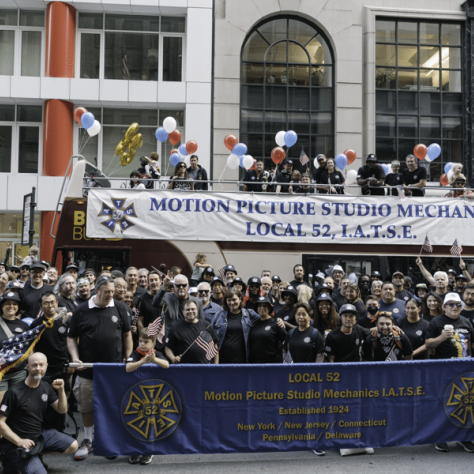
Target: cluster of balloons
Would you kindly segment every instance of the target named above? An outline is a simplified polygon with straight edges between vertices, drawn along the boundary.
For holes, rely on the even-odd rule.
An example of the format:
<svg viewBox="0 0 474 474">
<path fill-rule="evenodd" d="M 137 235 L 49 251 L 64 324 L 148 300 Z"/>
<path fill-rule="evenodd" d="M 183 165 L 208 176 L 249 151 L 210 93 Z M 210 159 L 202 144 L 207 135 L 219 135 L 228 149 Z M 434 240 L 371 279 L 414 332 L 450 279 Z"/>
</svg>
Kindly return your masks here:
<svg viewBox="0 0 474 474">
<path fill-rule="evenodd" d="M 101 130 L 101 124 L 97 121 L 92 113 L 87 111 L 87 109 L 83 107 L 77 107 L 74 112 L 74 117 L 77 123 L 83 127 L 87 132 L 90 137 L 97 135 Z"/>
<path fill-rule="evenodd" d="M 355 161 L 356 157 L 356 152 L 352 149 L 347 149 L 343 152 L 345 153 L 340 153 L 336 155 L 335 160 L 335 164 L 338 169 L 343 170 L 347 167 L 346 166 L 351 164 Z M 316 158 L 314 163 L 316 168 L 317 161 L 317 158 Z"/>
<path fill-rule="evenodd" d="M 227 160 L 227 166 L 231 169 L 235 169 L 240 166 L 247 170 L 254 169 L 255 161 L 253 157 L 246 154 L 249 148 L 243 143 L 239 143 L 237 138 L 235 135 L 229 134 L 224 139 L 224 144 L 231 153 Z"/>
<path fill-rule="evenodd" d="M 141 147 L 143 144 L 143 138 L 142 134 L 138 133 L 139 127 L 139 123 L 132 123 L 117 146 L 115 150 L 115 155 L 120 155 L 120 164 L 122 167 L 126 166 L 132 162 L 135 157 L 136 153 L 136 149 Z"/>
<path fill-rule="evenodd" d="M 444 174 L 442 174 L 440 178 L 440 183 L 444 186 L 449 185 L 451 181 L 452 183 L 452 178 L 454 170 L 453 169 L 454 164 L 453 162 L 449 162 L 445 164 L 444 169 Z"/>
<path fill-rule="evenodd" d="M 193 140 L 189 140 L 186 144 L 181 144 L 177 149 L 173 148 L 170 153 L 170 162 L 173 166 L 177 166 L 179 162 L 184 161 L 189 168 L 190 164 L 190 157 L 197 151 L 198 147 L 197 142 Z"/>
<path fill-rule="evenodd" d="M 423 144 L 417 144 L 414 149 L 414 154 L 417 158 L 421 160 L 432 161 L 439 157 L 441 153 L 441 149 L 440 144 L 434 143 L 427 147 Z"/>
<path fill-rule="evenodd" d="M 276 134 L 275 139 L 276 142 L 279 147 L 287 146 L 285 147 L 289 148 L 296 144 L 298 137 L 295 131 L 291 130 L 287 131 L 280 131 Z"/>
</svg>

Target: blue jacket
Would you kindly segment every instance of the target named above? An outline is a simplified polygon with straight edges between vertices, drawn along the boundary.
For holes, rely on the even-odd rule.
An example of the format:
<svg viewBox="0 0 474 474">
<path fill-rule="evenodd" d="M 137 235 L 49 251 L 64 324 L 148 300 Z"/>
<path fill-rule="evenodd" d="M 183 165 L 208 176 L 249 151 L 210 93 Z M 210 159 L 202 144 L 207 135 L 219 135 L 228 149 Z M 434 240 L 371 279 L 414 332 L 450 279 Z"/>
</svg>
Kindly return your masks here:
<svg viewBox="0 0 474 474">
<path fill-rule="evenodd" d="M 242 308 L 242 325 L 246 350 L 246 359 L 248 364 L 249 356 L 249 349 L 248 344 L 249 334 L 254 322 L 259 319 L 259 315 L 255 311 Z M 223 309 L 216 314 L 215 314 L 211 323 L 217 335 L 219 340 L 218 345 L 219 350 L 223 343 L 225 336 L 227 328 L 227 318 L 228 310 Z"/>
<path fill-rule="evenodd" d="M 204 314 L 205 319 L 209 322 L 211 323 L 215 314 L 216 314 L 223 309 L 221 306 L 215 303 L 210 301 L 207 306 L 203 308 Z"/>
</svg>

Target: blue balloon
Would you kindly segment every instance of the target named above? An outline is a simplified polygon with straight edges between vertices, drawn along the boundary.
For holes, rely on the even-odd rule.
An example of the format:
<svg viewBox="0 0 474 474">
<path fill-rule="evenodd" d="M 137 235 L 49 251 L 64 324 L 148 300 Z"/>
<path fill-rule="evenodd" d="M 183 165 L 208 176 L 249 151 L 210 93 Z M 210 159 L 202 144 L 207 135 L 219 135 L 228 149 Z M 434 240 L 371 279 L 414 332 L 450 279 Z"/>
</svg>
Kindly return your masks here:
<svg viewBox="0 0 474 474">
<path fill-rule="evenodd" d="M 81 117 L 81 123 L 85 130 L 86 129 L 87 130 L 88 129 L 94 124 L 95 118 L 93 114 L 89 112 L 85 112 Z"/>
<path fill-rule="evenodd" d="M 439 144 L 435 143 L 432 144 L 427 147 L 427 155 L 430 159 L 432 161 L 439 157 L 441 153 L 441 148 Z"/>
<path fill-rule="evenodd" d="M 178 150 L 181 155 L 183 156 L 187 156 L 186 146 L 187 145 L 184 144 L 180 145 Z"/>
<path fill-rule="evenodd" d="M 285 145 L 289 148 L 293 146 L 297 141 L 298 137 L 296 133 L 292 130 L 290 130 L 285 133 L 284 138 Z"/>
<path fill-rule="evenodd" d="M 156 129 L 155 134 L 156 139 L 161 142 L 166 142 L 168 138 L 168 134 L 166 131 L 163 127 L 160 127 Z"/>
<path fill-rule="evenodd" d="M 176 167 L 181 160 L 181 159 L 179 155 L 180 154 L 174 153 L 170 156 L 170 163 L 174 166 Z"/>
<path fill-rule="evenodd" d="M 244 156 L 239 156 L 239 166 L 243 168 L 244 168 L 243 162 Z M 235 147 L 234 148 L 235 150 Z"/>
<path fill-rule="evenodd" d="M 247 146 L 243 143 L 237 143 L 234 147 L 232 151 L 232 153 L 240 157 L 245 155 L 246 154 L 248 149 Z"/>
<path fill-rule="evenodd" d="M 388 174 L 389 170 L 389 166 L 386 164 L 382 164 L 381 166 L 383 167 L 385 174 Z"/>
<path fill-rule="evenodd" d="M 453 167 L 453 163 L 452 162 L 448 162 L 444 167 L 444 171 L 447 175 L 449 172 Z"/>
<path fill-rule="evenodd" d="M 341 153 L 335 156 L 335 163 L 338 168 L 342 170 L 347 166 L 347 156 Z"/>
</svg>

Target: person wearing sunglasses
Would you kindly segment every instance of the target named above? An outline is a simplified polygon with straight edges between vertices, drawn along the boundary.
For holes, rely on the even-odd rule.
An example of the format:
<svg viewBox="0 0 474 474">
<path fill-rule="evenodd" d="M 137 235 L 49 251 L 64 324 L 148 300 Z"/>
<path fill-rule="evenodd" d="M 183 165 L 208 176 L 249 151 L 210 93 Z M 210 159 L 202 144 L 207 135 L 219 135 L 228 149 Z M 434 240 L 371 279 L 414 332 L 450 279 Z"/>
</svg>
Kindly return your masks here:
<svg viewBox="0 0 474 474">
<path fill-rule="evenodd" d="M 426 337 L 425 344 L 428 349 L 436 351 L 433 358 L 438 359 L 470 358 L 472 353 L 474 337 L 474 328 L 470 321 L 460 314 L 465 306 L 458 293 L 451 292 L 446 294 L 443 304 L 444 315 L 443 314 L 432 319 L 426 333 Z M 471 441 L 457 442 L 466 452 L 474 453 L 474 445 Z M 447 443 L 435 443 L 435 447 L 438 451 L 447 452 L 449 448 Z"/>
<path fill-rule="evenodd" d="M 213 302 L 210 300 L 211 296 L 211 288 L 209 283 L 205 282 L 201 282 L 197 287 L 198 293 L 198 298 L 201 298 L 205 319 L 209 322 L 211 322 L 215 314 L 222 310 L 222 306 L 218 304 Z"/>
<path fill-rule="evenodd" d="M 459 174 L 457 178 L 453 182 L 452 187 L 454 188 L 449 193 L 445 195 L 445 197 L 456 198 L 461 198 L 465 196 L 468 199 L 474 199 L 474 193 L 469 190 L 465 191 L 466 182 L 466 178 L 463 174 Z"/>
<path fill-rule="evenodd" d="M 194 190 L 193 180 L 188 175 L 187 168 L 185 162 L 179 162 L 175 169 L 174 175 L 166 188 L 169 189 L 192 190 Z"/>
</svg>

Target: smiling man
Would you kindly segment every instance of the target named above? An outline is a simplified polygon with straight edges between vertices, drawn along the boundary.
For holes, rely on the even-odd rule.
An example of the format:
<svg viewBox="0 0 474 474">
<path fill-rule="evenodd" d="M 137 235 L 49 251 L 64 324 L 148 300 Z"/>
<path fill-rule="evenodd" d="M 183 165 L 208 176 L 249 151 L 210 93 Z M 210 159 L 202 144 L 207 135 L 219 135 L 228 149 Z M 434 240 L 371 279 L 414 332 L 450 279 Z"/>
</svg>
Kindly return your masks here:
<svg viewBox="0 0 474 474">
<path fill-rule="evenodd" d="M 22 318 L 30 317 L 35 319 L 40 309 L 39 300 L 43 294 L 49 291 L 53 291 L 52 287 L 43 283 L 43 279 L 45 275 L 45 269 L 43 265 L 39 264 L 33 264 L 29 270 L 30 280 L 24 286 L 22 295 L 24 312 Z"/>
</svg>

